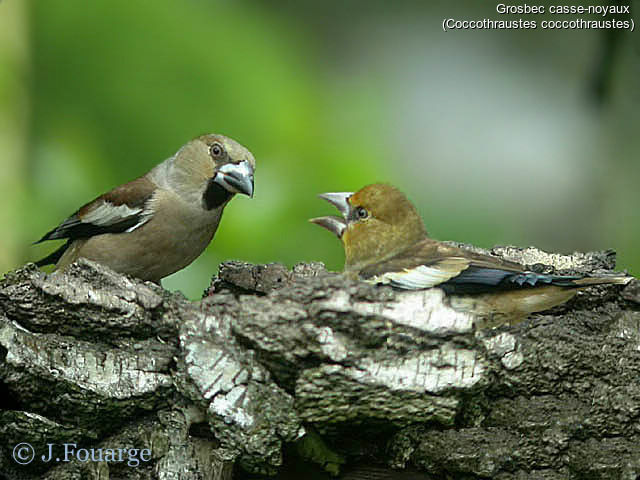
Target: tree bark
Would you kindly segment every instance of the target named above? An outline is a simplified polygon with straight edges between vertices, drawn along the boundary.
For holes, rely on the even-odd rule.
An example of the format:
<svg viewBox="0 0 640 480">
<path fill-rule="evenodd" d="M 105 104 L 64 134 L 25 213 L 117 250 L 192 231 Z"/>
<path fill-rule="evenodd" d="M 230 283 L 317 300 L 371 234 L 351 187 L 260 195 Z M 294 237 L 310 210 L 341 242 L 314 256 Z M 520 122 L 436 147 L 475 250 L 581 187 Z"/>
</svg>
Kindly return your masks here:
<svg viewBox="0 0 640 480">
<path fill-rule="evenodd" d="M 47 275 L 30 264 L 0 280 L 0 474 L 8 478 L 89 479 L 225 479 L 275 475 L 279 478 L 328 477 L 331 473 L 353 479 L 497 478 L 501 479 L 636 478 L 640 472 L 640 283 L 586 289 L 565 305 L 532 317 L 518 325 L 486 329 L 476 328 L 473 316 L 450 309 L 440 289 L 409 292 L 358 282 L 327 272 L 321 264 L 299 264 L 291 271 L 279 264 L 257 265 L 226 261 L 201 302 L 190 302 L 155 285 L 124 277 L 92 262 L 81 261 L 64 272 Z M 615 266 L 612 251 L 565 256 L 503 246 L 491 252 L 544 272 L 577 273 L 609 272 Z"/>
</svg>

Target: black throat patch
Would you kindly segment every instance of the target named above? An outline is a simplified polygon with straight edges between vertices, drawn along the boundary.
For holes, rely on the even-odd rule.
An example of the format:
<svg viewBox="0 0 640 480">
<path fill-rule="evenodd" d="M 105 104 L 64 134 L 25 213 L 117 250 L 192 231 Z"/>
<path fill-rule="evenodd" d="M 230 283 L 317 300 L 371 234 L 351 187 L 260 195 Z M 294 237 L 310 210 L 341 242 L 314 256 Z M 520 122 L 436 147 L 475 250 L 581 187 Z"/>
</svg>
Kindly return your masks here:
<svg viewBox="0 0 640 480">
<path fill-rule="evenodd" d="M 203 206 L 206 210 L 211 210 L 222 206 L 232 198 L 233 194 L 217 183 L 216 183 L 212 177 L 208 182 L 207 187 L 204 192 L 202 200 Z"/>
</svg>

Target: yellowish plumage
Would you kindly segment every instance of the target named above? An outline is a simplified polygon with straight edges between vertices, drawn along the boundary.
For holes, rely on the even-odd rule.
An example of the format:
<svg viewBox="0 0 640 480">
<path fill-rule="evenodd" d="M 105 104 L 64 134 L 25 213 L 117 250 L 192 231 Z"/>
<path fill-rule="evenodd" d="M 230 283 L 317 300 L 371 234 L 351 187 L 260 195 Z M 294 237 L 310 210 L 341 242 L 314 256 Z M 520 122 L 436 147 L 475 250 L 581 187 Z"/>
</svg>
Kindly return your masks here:
<svg viewBox="0 0 640 480">
<path fill-rule="evenodd" d="M 471 313 L 500 323 L 518 321 L 533 312 L 545 310 L 565 302 L 575 295 L 578 289 L 599 284 L 627 284 L 633 277 L 618 275 L 580 278 L 538 274 L 526 271 L 523 265 L 492 256 L 475 253 L 429 238 L 417 210 L 399 190 L 387 184 L 372 184 L 354 193 L 345 192 L 320 195 L 337 207 L 343 213 L 343 219 L 332 217 L 322 217 L 310 220 L 335 233 L 342 242 L 345 252 L 345 273 L 373 283 L 382 283 L 405 289 L 442 288 L 449 294 L 448 301 L 453 308 Z"/>
</svg>

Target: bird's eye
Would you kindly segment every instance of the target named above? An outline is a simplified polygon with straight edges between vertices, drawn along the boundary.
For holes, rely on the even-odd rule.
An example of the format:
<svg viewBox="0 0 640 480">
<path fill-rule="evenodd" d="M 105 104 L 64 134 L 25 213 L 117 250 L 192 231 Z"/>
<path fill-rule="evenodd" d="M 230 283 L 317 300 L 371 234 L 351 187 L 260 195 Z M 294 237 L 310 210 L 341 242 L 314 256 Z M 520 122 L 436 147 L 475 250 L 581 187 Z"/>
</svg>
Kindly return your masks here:
<svg viewBox="0 0 640 480">
<path fill-rule="evenodd" d="M 364 219 L 368 217 L 369 215 L 368 211 L 365 208 L 361 207 L 357 207 L 355 212 L 358 219 Z"/>
<path fill-rule="evenodd" d="M 210 146 L 210 153 L 213 158 L 221 158 L 224 154 L 224 148 L 217 142 Z"/>
</svg>

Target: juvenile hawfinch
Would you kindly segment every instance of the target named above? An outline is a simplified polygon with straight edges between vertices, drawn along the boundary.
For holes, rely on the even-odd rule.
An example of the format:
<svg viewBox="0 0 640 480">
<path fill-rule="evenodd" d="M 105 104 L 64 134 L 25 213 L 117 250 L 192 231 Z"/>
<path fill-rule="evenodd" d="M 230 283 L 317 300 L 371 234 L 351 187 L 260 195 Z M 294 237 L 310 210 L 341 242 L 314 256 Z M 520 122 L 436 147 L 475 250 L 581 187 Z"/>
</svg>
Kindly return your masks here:
<svg viewBox="0 0 640 480">
<path fill-rule="evenodd" d="M 255 160 L 251 152 L 235 141 L 222 135 L 208 134 L 194 139 L 179 149 L 177 153 L 155 167 L 143 176 L 115 188 L 83 206 L 37 242 L 67 238 L 67 243 L 35 264 L 39 266 L 56 263 L 56 269 L 62 269 L 81 257 L 103 264 L 118 272 L 159 283 L 161 279 L 185 267 L 198 257 L 211 241 L 218 227 L 224 208 L 237 192 L 253 197 Z"/>
<path fill-rule="evenodd" d="M 429 238 L 421 218 L 412 203 L 397 188 L 384 184 L 367 185 L 357 192 L 326 193 L 318 196 L 334 205 L 342 214 L 342 218 L 333 216 L 315 218 L 310 220 L 334 233 L 342 242 L 345 253 L 345 273 L 373 283 L 387 284 L 397 288 L 414 290 L 439 287 L 452 296 L 451 305 L 478 315 L 518 320 L 533 312 L 545 310 L 569 300 L 578 289 L 597 284 L 627 284 L 633 277 L 626 276 L 592 277 L 545 275 L 527 271 L 522 265 L 495 257 L 476 253 Z"/>
</svg>

